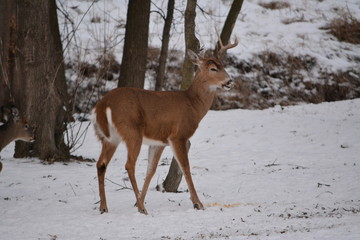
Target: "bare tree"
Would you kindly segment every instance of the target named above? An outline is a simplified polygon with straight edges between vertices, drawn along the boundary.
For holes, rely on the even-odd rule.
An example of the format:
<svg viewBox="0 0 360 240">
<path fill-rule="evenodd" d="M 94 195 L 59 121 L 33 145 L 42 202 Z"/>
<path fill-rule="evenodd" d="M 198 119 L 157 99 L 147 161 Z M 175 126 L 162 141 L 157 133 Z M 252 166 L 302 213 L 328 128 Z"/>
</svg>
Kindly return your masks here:
<svg viewBox="0 0 360 240">
<path fill-rule="evenodd" d="M 16 142 L 15 157 L 22 157 L 35 156 L 45 160 L 55 160 L 69 158 L 69 151 L 64 142 L 63 134 L 66 127 L 66 123 L 69 119 L 68 110 L 68 100 L 63 61 L 63 54 L 58 24 L 55 0 L 40 0 L 36 1 L 28 0 L 17 1 L 9 0 L 2 0 L 0 6 L 1 19 L 0 23 L 1 47 L 1 83 L 6 82 L 10 97 L 4 101 L 13 100 L 22 115 L 28 120 L 29 124 L 36 127 L 35 140 L 32 144 Z"/>
<path fill-rule="evenodd" d="M 166 62 L 168 54 L 168 50 L 170 35 L 170 33 L 174 10 L 175 0 L 170 0 L 168 1 L 167 14 L 165 19 L 164 26 L 162 36 L 162 46 L 159 59 L 159 65 L 157 71 L 156 83 L 155 88 L 156 91 L 161 91 L 163 87 L 166 66 Z"/>
<path fill-rule="evenodd" d="M 186 9 L 185 14 L 185 37 L 186 49 L 191 49 L 197 52 L 200 50 L 200 45 L 198 40 L 195 35 L 195 28 L 196 6 L 196 0 L 188 0 Z M 168 192 L 177 192 L 177 190 L 182 178 L 182 172 L 177 163 L 174 157 L 170 166 L 169 171 L 163 183 L 157 186 L 157 190 L 162 190 Z M 229 40 L 234 26 L 242 5 L 243 0 L 234 0 L 226 20 L 220 37 L 223 43 L 227 44 Z M 194 72 L 194 68 L 186 57 L 183 68 L 183 76 L 182 89 L 187 89 L 191 82 L 192 77 Z M 189 141 L 186 148 L 189 150 L 191 145 Z M 215 49 L 215 56 L 219 48 L 219 44 Z"/>
<path fill-rule="evenodd" d="M 148 42 L 150 7 L 151 0 L 130 0 L 128 6 L 126 29 L 123 54 L 118 85 L 120 87 L 132 87 L 143 88 L 146 69 Z"/>
<path fill-rule="evenodd" d="M 191 84 L 194 72 L 194 65 L 190 60 L 187 53 L 189 49 L 197 53 L 200 51 L 200 43 L 195 34 L 195 30 L 196 24 L 195 24 L 197 0 L 188 0 L 185 12 L 185 19 L 184 23 L 185 35 L 185 45 L 186 49 L 185 54 L 185 58 L 182 71 L 182 82 L 181 89 L 184 90 L 188 88 Z M 161 186 L 157 186 L 157 190 L 163 190 L 167 192 L 177 192 L 178 187 L 181 181 L 183 175 L 181 170 L 178 165 L 177 160 L 173 157 L 167 176 Z M 189 151 L 191 143 L 189 141 L 187 144 L 187 150 Z"/>
<path fill-rule="evenodd" d="M 184 23 L 185 35 L 185 58 L 182 71 L 182 80 L 181 89 L 184 90 L 188 88 L 190 86 L 191 82 L 194 72 L 194 66 L 192 62 L 190 60 L 187 53 L 189 49 L 197 53 L 200 51 L 200 43 L 195 34 L 195 30 L 196 24 L 195 24 L 197 0 L 188 0 L 185 12 L 185 19 Z"/>
<path fill-rule="evenodd" d="M 223 44 L 227 44 L 229 41 L 234 27 L 238 16 L 240 12 L 243 2 L 243 0 L 234 0 L 228 14 L 221 32 L 220 37 L 221 40 Z M 216 56 L 217 52 L 220 48 L 219 42 L 217 42 L 217 43 L 214 49 L 215 49 L 215 54 Z"/>
</svg>

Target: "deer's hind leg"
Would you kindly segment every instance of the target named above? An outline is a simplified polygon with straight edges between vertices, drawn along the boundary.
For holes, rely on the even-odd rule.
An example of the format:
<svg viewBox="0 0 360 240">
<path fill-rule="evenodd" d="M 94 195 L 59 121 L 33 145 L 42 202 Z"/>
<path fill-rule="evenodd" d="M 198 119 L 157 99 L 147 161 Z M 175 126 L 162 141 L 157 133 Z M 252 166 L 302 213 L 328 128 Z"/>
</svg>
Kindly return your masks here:
<svg viewBox="0 0 360 240">
<path fill-rule="evenodd" d="M 116 150 L 117 146 L 110 143 L 104 140 L 102 142 L 102 150 L 99 159 L 97 163 L 97 167 L 98 183 L 99 187 L 100 203 L 100 211 L 101 213 L 108 212 L 107 204 L 106 202 L 105 185 L 104 180 L 107 167 L 113 155 Z"/>
<path fill-rule="evenodd" d="M 142 141 L 142 137 L 140 134 L 136 134 L 134 130 L 133 134 L 131 134 L 131 138 L 128 138 L 125 140 L 128 153 L 127 161 L 125 167 L 127 171 L 136 199 L 138 210 L 141 213 L 147 214 L 147 212 L 143 204 L 141 200 L 140 202 L 140 194 L 137 183 L 135 175 L 136 162 L 141 149 Z"/>
</svg>

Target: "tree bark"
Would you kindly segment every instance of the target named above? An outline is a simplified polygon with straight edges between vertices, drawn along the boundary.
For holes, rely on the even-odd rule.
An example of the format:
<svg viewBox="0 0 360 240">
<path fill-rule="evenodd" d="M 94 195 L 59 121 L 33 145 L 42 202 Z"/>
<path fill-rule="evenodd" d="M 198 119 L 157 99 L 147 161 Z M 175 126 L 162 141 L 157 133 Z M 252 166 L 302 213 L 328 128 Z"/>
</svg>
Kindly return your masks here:
<svg viewBox="0 0 360 240">
<path fill-rule="evenodd" d="M 188 0 L 185 12 L 185 21 L 184 25 L 185 33 L 185 58 L 182 71 L 182 81 L 181 88 L 182 90 L 186 90 L 191 84 L 192 78 L 193 78 L 194 70 L 195 69 L 193 63 L 189 60 L 187 52 L 188 50 L 189 49 L 196 53 L 200 52 L 200 44 L 195 34 L 195 30 L 196 24 L 195 24 L 197 0 Z"/>
<path fill-rule="evenodd" d="M 130 0 L 128 6 L 126 29 L 123 54 L 118 85 L 118 87 L 132 87 L 143 88 L 146 69 L 147 54 L 150 10 L 150 0 Z"/>
<path fill-rule="evenodd" d="M 3 18 L 0 24 L 0 31 L 3 41 L 1 52 L 4 72 L 9 84 L 10 93 L 22 116 L 26 118 L 30 125 L 36 127 L 35 137 L 36 141 L 32 144 L 21 142 L 16 142 L 15 157 L 38 157 L 45 160 L 69 159 L 70 153 L 64 142 L 63 132 L 66 128 L 66 123 L 70 117 L 68 113 L 68 99 L 63 60 L 63 55 L 57 17 L 55 0 L 39 0 L 35 1 L 29 0 L 16 1 L 10 0 L 2 0 L 0 11 Z"/>
<path fill-rule="evenodd" d="M 239 13 L 241 9 L 243 2 L 243 0 L 234 0 L 228 14 L 221 32 L 220 37 L 223 44 L 226 45 L 229 41 L 234 27 Z M 220 45 L 218 41 L 214 49 L 214 54 L 216 55 L 218 50 L 220 49 Z"/>
<path fill-rule="evenodd" d="M 165 75 L 166 63 L 168 54 L 168 50 L 170 35 L 171 26 L 173 17 L 174 8 L 175 0 L 169 0 L 168 3 L 167 11 L 167 15 L 165 19 L 163 31 L 162 36 L 162 46 L 160 55 L 159 60 L 159 65 L 157 71 L 156 83 L 155 88 L 156 91 L 161 91 L 163 87 Z"/>
<path fill-rule="evenodd" d="M 196 0 L 188 0 L 186 9 L 185 14 L 185 39 L 186 49 L 190 49 L 195 52 L 199 52 L 200 48 L 200 44 L 195 34 Z M 223 44 L 227 44 L 230 39 L 231 34 L 242 5 L 244 0 L 234 0 L 234 1 L 231 7 L 220 36 Z M 169 171 L 165 180 L 162 184 L 162 190 L 168 192 L 177 192 L 178 187 L 181 181 L 182 173 L 175 159 L 173 157 L 170 167 Z M 184 63 L 183 68 L 183 80 L 181 88 L 186 89 L 190 86 L 191 82 L 194 72 L 194 68 L 193 64 L 189 61 L 186 54 Z M 217 46 L 215 49 L 215 55 L 219 45 L 217 42 Z M 190 141 L 189 143 L 189 149 L 190 147 Z"/>
<path fill-rule="evenodd" d="M 225 45 L 229 42 L 232 32 L 236 22 L 237 18 L 242 6 L 243 2 L 243 0 L 234 0 L 232 4 L 226 19 L 220 35 L 221 42 Z M 211 109 L 217 109 L 216 105 L 217 107 L 221 105 L 219 97 L 215 97 L 212 105 Z M 214 54 L 216 57 L 218 51 L 220 48 L 219 40 L 215 46 L 214 50 Z"/>
<path fill-rule="evenodd" d="M 172 192 L 178 192 L 178 188 L 181 182 L 183 174 L 175 158 L 173 156 L 167 177 L 161 185 L 157 185 L 156 189 L 159 191 Z M 188 153 L 191 146 L 191 145 L 190 141 L 188 141 L 186 145 Z"/>
<path fill-rule="evenodd" d="M 182 71 L 182 82 L 181 89 L 184 90 L 190 86 L 192 81 L 195 68 L 193 64 L 188 57 L 187 50 L 189 49 L 197 53 L 200 51 L 200 44 L 195 34 L 195 30 L 196 24 L 195 24 L 197 0 L 188 0 L 185 12 L 185 21 L 184 25 L 185 33 L 185 45 L 186 49 L 185 58 Z M 165 180 L 162 184 L 164 191 L 169 192 L 177 192 L 178 187 L 181 181 L 183 175 L 181 170 L 175 158 L 173 157 L 168 174 Z M 188 151 L 190 148 L 190 142 L 188 142 Z"/>
</svg>

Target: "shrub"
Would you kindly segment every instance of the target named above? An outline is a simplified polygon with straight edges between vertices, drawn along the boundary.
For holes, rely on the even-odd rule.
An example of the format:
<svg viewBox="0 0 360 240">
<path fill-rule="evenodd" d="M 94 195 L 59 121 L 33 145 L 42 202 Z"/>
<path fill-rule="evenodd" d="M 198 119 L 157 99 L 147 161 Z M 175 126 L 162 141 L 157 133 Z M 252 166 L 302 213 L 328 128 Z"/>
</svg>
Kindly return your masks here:
<svg viewBox="0 0 360 240">
<path fill-rule="evenodd" d="M 291 5 L 287 2 L 277 1 L 271 1 L 273 2 L 265 3 L 263 2 L 259 3 L 260 6 L 267 9 L 276 10 L 287 8 L 291 7 L 289 6 Z"/>
<path fill-rule="evenodd" d="M 338 18 L 333 19 L 328 26 L 321 28 L 329 31 L 327 32 L 331 34 L 334 36 L 340 41 L 346 42 L 354 44 L 360 44 L 360 20 L 351 15 L 352 14 L 348 12 L 343 14 Z"/>
</svg>

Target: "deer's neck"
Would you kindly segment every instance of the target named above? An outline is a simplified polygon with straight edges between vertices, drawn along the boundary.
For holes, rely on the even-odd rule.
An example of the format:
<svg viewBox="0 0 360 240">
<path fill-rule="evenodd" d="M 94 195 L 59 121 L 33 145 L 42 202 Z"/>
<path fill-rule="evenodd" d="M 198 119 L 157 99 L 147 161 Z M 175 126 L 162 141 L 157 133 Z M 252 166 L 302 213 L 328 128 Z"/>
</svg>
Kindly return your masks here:
<svg viewBox="0 0 360 240">
<path fill-rule="evenodd" d="M 191 85 L 187 91 L 187 93 L 190 99 L 192 106 L 201 119 L 206 115 L 211 106 L 216 93 L 215 89 L 210 89 L 209 85 L 207 83 L 205 76 L 197 75 L 196 75 Z"/>
</svg>

